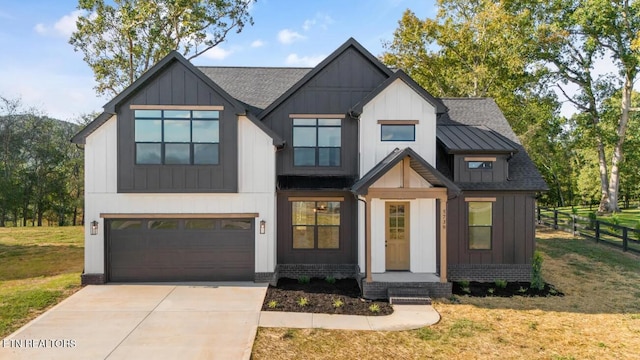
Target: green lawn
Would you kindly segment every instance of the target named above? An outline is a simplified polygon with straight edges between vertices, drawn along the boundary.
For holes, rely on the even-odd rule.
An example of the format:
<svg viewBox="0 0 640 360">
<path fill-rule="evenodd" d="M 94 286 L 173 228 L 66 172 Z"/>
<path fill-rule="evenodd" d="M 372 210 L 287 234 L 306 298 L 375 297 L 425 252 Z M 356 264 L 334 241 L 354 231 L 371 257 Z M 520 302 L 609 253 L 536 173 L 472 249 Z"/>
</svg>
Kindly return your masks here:
<svg viewBox="0 0 640 360">
<path fill-rule="evenodd" d="M 253 359 L 559 359 L 637 359 L 640 346 L 640 257 L 582 238 L 575 238 L 564 232 L 539 229 L 537 240 L 538 249 L 544 255 L 543 274 L 546 281 L 555 285 L 566 296 L 543 298 L 473 298 L 465 296 L 438 300 L 433 305 L 443 318 L 437 325 L 412 331 L 387 332 L 310 329 L 260 328 L 252 351 Z"/>
<path fill-rule="evenodd" d="M 605 214 L 597 217 L 598 220 L 613 223 L 619 222 L 619 225 L 634 228 L 640 223 L 640 208 L 632 207 L 634 208 L 621 209 L 621 212 L 613 215 L 609 214 Z M 576 215 L 584 217 L 589 217 L 589 214 L 597 212 L 597 206 L 592 207 L 590 211 L 589 206 L 577 206 L 575 207 L 560 207 L 556 210 L 566 213 L 572 214 L 575 208 Z M 613 219 L 617 217 L 617 221 Z"/>
<path fill-rule="evenodd" d="M 83 227 L 19 227 L 17 228 L 0 228 L 0 338 L 6 336 L 50 307 L 79 289 L 80 285 L 80 276 L 83 266 Z"/>
</svg>

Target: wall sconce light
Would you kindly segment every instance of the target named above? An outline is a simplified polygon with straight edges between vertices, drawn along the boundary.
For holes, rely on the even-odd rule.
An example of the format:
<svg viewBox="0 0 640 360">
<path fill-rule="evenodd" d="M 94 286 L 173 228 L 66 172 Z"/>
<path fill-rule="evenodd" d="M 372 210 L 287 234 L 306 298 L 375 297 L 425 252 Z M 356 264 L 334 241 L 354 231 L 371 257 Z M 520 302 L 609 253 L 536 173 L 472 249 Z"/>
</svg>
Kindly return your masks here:
<svg viewBox="0 0 640 360">
<path fill-rule="evenodd" d="M 261 219 L 259 229 L 260 234 L 265 234 L 266 230 L 266 221 Z"/>
<path fill-rule="evenodd" d="M 91 222 L 90 233 L 92 235 L 97 235 L 98 233 L 98 227 L 99 223 L 95 220 Z"/>
</svg>

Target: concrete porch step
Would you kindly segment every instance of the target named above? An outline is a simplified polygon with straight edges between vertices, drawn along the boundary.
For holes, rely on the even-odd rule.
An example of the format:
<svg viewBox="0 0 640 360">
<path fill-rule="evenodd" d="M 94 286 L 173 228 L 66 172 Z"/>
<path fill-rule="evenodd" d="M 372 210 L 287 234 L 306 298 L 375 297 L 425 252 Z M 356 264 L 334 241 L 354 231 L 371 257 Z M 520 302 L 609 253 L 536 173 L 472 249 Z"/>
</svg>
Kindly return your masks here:
<svg viewBox="0 0 640 360">
<path fill-rule="evenodd" d="M 389 300 L 391 305 L 395 304 L 400 305 L 400 304 L 407 305 L 431 305 L 431 300 L 429 296 L 429 289 L 422 287 L 394 287 L 392 288 L 388 288 L 387 293 Z"/>
</svg>

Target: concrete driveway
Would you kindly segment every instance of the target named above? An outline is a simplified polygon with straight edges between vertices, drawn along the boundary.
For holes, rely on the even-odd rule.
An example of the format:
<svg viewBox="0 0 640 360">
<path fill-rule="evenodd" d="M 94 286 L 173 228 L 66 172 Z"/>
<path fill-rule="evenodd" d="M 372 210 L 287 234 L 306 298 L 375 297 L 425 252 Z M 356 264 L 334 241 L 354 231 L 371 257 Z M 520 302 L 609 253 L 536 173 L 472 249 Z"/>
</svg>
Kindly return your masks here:
<svg viewBox="0 0 640 360">
<path fill-rule="evenodd" d="M 8 337 L 0 340 L 0 359 L 236 359 L 249 359 L 259 320 L 261 307 L 267 288 L 266 284 L 224 282 L 220 283 L 176 284 L 140 284 L 87 286 Z"/>
</svg>

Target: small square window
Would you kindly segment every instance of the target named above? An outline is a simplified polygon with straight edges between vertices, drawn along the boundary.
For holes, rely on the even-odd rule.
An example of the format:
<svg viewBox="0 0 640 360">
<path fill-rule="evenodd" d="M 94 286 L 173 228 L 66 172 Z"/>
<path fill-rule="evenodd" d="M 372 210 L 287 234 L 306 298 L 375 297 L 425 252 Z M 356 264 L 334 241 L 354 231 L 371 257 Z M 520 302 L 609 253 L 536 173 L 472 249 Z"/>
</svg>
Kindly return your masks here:
<svg viewBox="0 0 640 360">
<path fill-rule="evenodd" d="M 491 170 L 493 166 L 493 161 L 467 161 L 467 165 L 468 169 Z"/>
<path fill-rule="evenodd" d="M 415 141 L 415 125 L 411 124 L 405 125 L 399 125 L 381 124 L 381 141 Z"/>
</svg>

